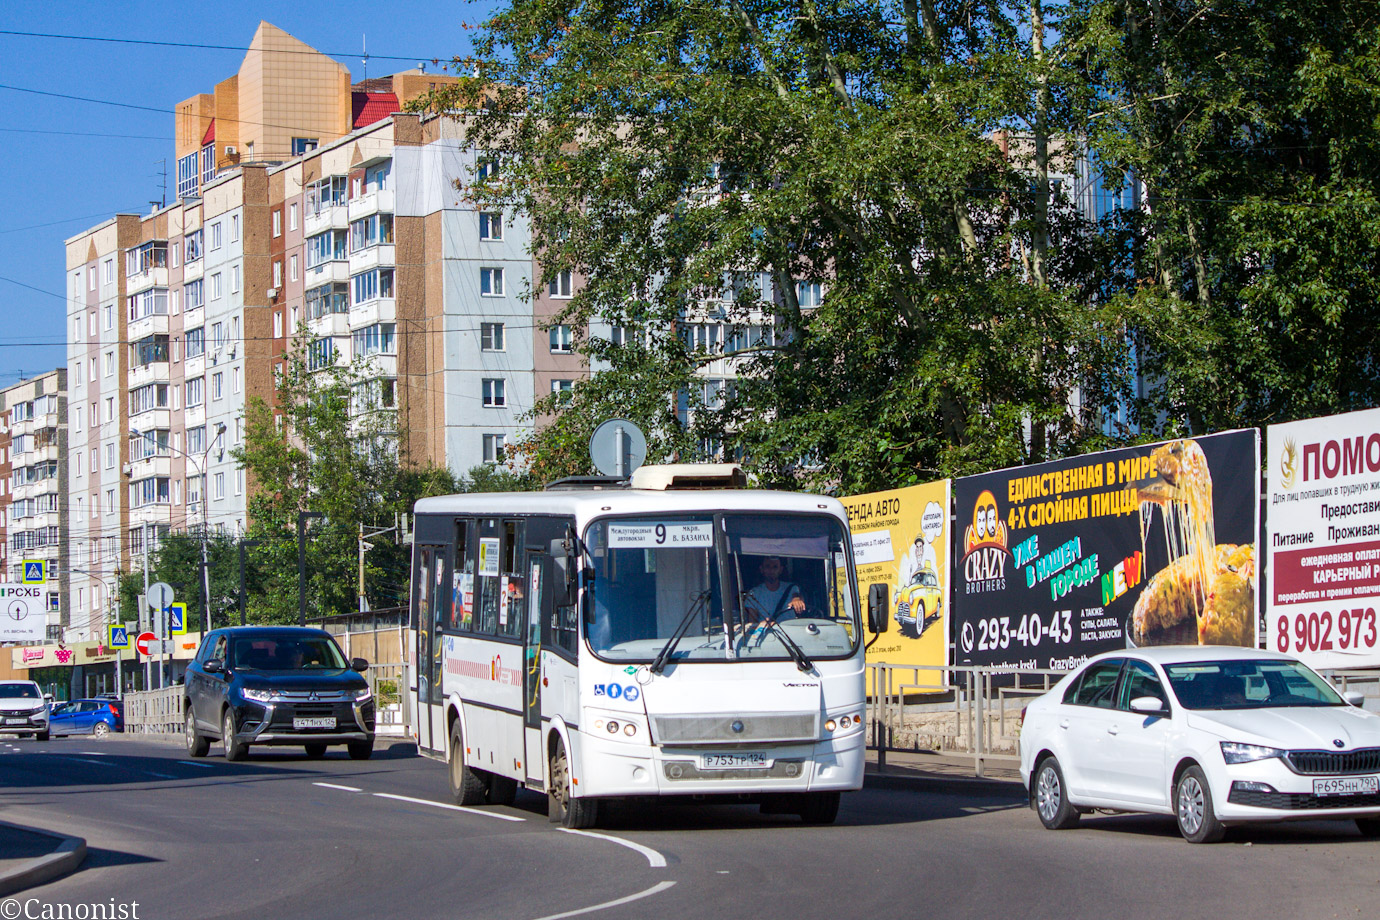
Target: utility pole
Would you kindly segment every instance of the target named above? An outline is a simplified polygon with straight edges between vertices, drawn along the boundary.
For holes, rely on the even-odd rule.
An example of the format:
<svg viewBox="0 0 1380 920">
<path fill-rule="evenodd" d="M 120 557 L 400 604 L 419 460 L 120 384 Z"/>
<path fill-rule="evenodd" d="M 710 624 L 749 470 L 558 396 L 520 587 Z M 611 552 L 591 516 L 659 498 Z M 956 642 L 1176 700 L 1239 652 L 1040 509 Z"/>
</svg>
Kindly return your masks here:
<svg viewBox="0 0 1380 920">
<path fill-rule="evenodd" d="M 362 614 L 368 610 L 365 592 L 364 567 L 366 551 L 374 548 L 374 544 L 366 542 L 366 537 L 373 537 L 399 530 L 398 525 L 373 531 L 366 535 L 362 521 L 359 523 L 358 538 L 359 545 L 358 560 L 358 598 L 359 610 Z"/>
<path fill-rule="evenodd" d="M 324 518 L 323 512 L 299 511 L 297 519 L 298 559 L 299 605 L 299 626 L 306 626 L 306 562 L 305 523 L 308 518 Z"/>
<path fill-rule="evenodd" d="M 142 564 L 144 588 L 144 605 L 148 605 L 149 582 L 148 563 L 148 544 L 147 531 L 148 525 L 146 521 L 141 525 L 142 545 Z M 145 676 L 144 689 L 148 690 L 152 689 L 151 665 L 150 656 L 145 656 L 144 667 Z"/>
</svg>

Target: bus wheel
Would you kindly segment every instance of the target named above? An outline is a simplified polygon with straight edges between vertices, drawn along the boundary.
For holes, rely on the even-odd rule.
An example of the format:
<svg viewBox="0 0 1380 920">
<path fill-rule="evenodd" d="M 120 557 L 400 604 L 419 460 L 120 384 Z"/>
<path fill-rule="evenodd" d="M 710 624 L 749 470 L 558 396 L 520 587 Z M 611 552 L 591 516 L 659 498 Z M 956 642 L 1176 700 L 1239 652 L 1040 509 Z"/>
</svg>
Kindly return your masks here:
<svg viewBox="0 0 1380 920">
<path fill-rule="evenodd" d="M 841 793 L 837 792 L 819 792 L 817 793 L 806 793 L 801 796 L 798 813 L 804 823 L 811 824 L 832 824 L 835 820 L 839 809 Z"/>
<path fill-rule="evenodd" d="M 571 778 L 567 754 L 563 743 L 558 738 L 555 750 L 551 756 L 550 767 L 548 774 L 548 817 L 553 822 L 559 822 L 563 827 L 575 829 L 593 827 L 597 820 L 597 801 L 590 798 L 575 798 L 571 793 Z"/>
<path fill-rule="evenodd" d="M 485 803 L 487 791 L 486 785 L 482 777 L 465 762 L 465 752 L 460 722 L 458 718 L 452 725 L 450 736 L 449 779 L 451 793 L 457 805 L 477 805 Z"/>
</svg>

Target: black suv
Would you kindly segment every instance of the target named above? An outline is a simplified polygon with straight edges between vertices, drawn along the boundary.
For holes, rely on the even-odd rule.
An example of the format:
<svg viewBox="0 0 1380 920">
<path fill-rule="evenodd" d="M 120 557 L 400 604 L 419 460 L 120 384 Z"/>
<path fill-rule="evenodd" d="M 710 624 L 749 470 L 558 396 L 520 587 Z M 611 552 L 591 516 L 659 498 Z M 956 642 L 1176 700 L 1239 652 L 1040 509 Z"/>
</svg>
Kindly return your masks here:
<svg viewBox="0 0 1380 920">
<path fill-rule="evenodd" d="M 209 632 L 186 672 L 184 708 L 186 743 L 191 757 L 205 757 L 212 738 L 222 740 L 227 760 L 242 760 L 251 744 L 303 745 L 309 757 L 322 757 L 330 744 L 345 744 L 352 759 L 367 759 L 373 754 L 375 711 L 371 690 L 361 673 L 369 666 L 359 657 L 348 662 L 331 636 L 323 630 L 297 627 L 235 627 Z"/>
</svg>

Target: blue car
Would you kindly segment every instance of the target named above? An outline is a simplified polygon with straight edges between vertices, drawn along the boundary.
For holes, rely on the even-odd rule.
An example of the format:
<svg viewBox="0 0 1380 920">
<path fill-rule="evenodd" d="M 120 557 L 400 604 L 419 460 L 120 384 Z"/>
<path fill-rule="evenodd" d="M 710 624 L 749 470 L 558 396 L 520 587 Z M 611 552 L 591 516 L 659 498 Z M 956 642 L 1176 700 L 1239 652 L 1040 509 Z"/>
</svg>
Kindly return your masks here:
<svg viewBox="0 0 1380 920">
<path fill-rule="evenodd" d="M 52 707 L 50 718 L 50 731 L 52 735 L 89 734 L 98 738 L 107 736 L 112 732 L 123 731 L 124 726 L 120 703 L 116 701 L 103 699 L 72 700 Z"/>
</svg>

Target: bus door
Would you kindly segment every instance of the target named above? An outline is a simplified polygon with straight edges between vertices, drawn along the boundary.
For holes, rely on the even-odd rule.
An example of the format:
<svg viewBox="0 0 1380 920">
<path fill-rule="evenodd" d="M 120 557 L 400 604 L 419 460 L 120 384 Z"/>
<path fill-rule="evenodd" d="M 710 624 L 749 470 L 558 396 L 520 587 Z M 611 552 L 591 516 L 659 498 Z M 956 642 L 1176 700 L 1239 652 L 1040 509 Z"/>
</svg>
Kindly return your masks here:
<svg viewBox="0 0 1380 920">
<path fill-rule="evenodd" d="M 540 551 L 529 548 L 525 554 L 526 586 L 526 617 L 524 629 L 524 648 L 523 665 L 524 701 L 525 775 L 527 784 L 536 788 L 544 788 L 545 757 L 542 739 L 541 710 L 542 683 L 543 679 L 542 646 L 543 622 L 550 616 L 551 602 L 548 586 L 551 565 L 550 557 Z"/>
<path fill-rule="evenodd" d="M 419 748 L 431 751 L 443 751 L 447 743 L 444 733 L 444 700 L 442 684 L 443 653 L 442 648 L 442 628 L 450 592 L 445 589 L 446 547 L 442 545 L 419 545 L 417 549 L 418 570 L 417 575 L 415 609 L 418 613 L 417 634 L 417 727 Z"/>
</svg>

